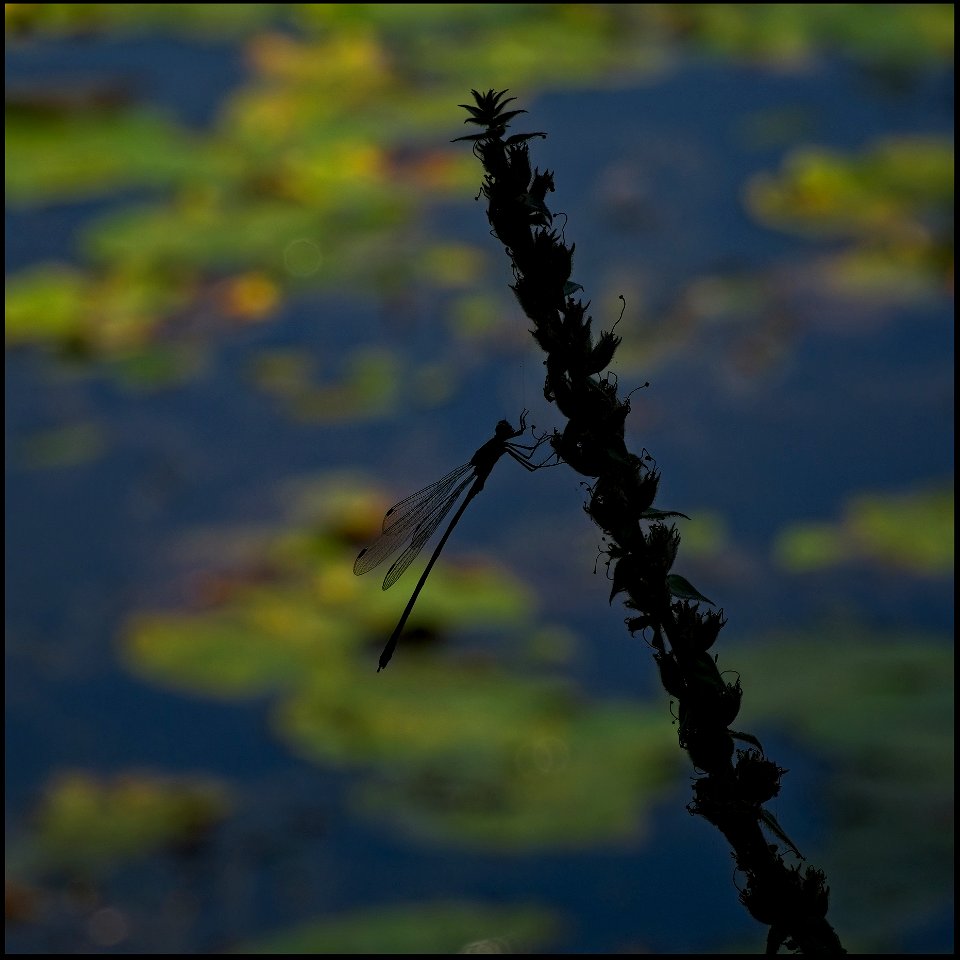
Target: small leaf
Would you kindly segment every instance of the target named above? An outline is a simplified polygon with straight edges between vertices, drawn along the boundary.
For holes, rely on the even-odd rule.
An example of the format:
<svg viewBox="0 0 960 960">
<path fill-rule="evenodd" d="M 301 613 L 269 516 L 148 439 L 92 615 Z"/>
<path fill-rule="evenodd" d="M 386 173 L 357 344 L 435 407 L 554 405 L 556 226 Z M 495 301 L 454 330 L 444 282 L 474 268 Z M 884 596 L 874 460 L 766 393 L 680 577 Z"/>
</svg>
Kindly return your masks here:
<svg viewBox="0 0 960 960">
<path fill-rule="evenodd" d="M 515 110 L 513 111 L 508 111 L 507 113 L 497 114 L 496 118 L 497 122 L 506 124 L 516 116 L 522 113 L 526 113 L 526 110 Z"/>
<path fill-rule="evenodd" d="M 565 297 L 571 296 L 576 292 L 584 289 L 581 285 L 572 281 L 567 281 L 564 285 L 563 292 Z"/>
<path fill-rule="evenodd" d="M 659 510 L 654 508 L 649 508 L 641 513 L 641 519 L 649 519 L 658 520 L 671 517 L 678 517 L 686 519 L 692 519 L 680 512 Z M 682 580 L 684 578 L 677 578 Z"/>
<path fill-rule="evenodd" d="M 700 593 L 690 582 L 680 575 L 672 574 L 666 577 L 669 590 L 672 595 L 681 599 L 694 600 L 707 603 L 715 606 L 714 602 L 710 600 Z"/>
<path fill-rule="evenodd" d="M 803 860 L 807 859 L 800 852 L 796 846 L 783 830 L 774 816 L 765 810 L 760 810 L 760 817 L 764 825 L 796 855 L 799 859 Z"/>
<path fill-rule="evenodd" d="M 765 753 L 761 743 L 757 738 L 750 734 L 728 729 L 729 734 L 736 739 L 749 743 L 758 749 L 762 755 Z"/>
<path fill-rule="evenodd" d="M 518 134 L 513 135 L 506 140 L 506 145 L 511 145 L 521 143 L 527 140 L 537 137 L 545 139 L 548 135 L 544 132 L 532 132 L 534 133 Z"/>
</svg>

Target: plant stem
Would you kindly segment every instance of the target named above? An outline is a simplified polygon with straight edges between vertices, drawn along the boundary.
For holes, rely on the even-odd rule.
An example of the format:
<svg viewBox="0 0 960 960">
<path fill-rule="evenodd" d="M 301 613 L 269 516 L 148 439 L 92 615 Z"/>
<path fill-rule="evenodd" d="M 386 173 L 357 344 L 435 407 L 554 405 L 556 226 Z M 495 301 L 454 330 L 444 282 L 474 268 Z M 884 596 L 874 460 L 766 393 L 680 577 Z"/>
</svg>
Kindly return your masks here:
<svg viewBox="0 0 960 960">
<path fill-rule="evenodd" d="M 731 844 L 737 869 L 747 879 L 739 898 L 754 918 L 769 927 L 766 952 L 774 955 L 782 945 L 809 954 L 841 954 L 846 952 L 826 917 L 829 889 L 823 872 L 811 866 L 788 865 L 784 857 L 800 860 L 799 852 L 763 805 L 778 794 L 784 770 L 765 756 L 756 737 L 730 729 L 739 711 L 742 694 L 740 682 L 726 683 L 710 650 L 725 622 L 722 609 L 701 611 L 701 604 L 713 605 L 683 577 L 671 573 L 681 538 L 670 518 L 684 515 L 652 508 L 661 476 L 651 455 L 628 452 L 623 432 L 631 401 L 618 398 L 616 378 L 602 376 L 622 339 L 610 330 L 593 338 L 587 304 L 573 295 L 581 288 L 570 280 L 574 250 L 553 227 L 545 196 L 554 189 L 553 174 L 531 169 L 528 142 L 543 132 L 505 136 L 510 121 L 525 110 L 504 110 L 512 99 L 490 89 L 485 95 L 473 90 L 475 105 L 462 105 L 483 132 L 456 139 L 469 140 L 485 171 L 481 192 L 487 201 L 489 222 L 510 258 L 515 282 L 510 286 L 533 325 L 532 335 L 547 355 L 544 395 L 566 418 L 566 426 L 550 440 L 557 454 L 577 472 L 593 479 L 587 511 L 605 533 L 613 586 L 610 599 L 624 593 L 628 628 L 647 637 L 665 690 L 678 701 L 679 739 L 698 774 L 688 810 L 715 825 Z"/>
</svg>

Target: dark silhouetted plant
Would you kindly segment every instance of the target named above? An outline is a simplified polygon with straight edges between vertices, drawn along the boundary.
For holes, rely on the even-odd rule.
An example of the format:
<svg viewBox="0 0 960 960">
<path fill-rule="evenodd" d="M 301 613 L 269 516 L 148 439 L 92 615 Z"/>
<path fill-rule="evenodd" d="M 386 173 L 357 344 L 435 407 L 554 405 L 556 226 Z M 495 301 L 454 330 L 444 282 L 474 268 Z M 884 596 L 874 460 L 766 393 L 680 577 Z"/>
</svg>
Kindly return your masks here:
<svg viewBox="0 0 960 960">
<path fill-rule="evenodd" d="M 485 172 L 480 194 L 487 200 L 489 223 L 511 259 L 514 281 L 511 287 L 533 326 L 531 334 L 546 354 L 544 395 L 566 419 L 566 425 L 550 439 L 555 451 L 570 467 L 591 479 L 586 511 L 604 532 L 612 586 L 610 600 L 622 594 L 631 613 L 625 625 L 647 638 L 665 690 L 676 700 L 679 740 L 698 774 L 688 809 L 716 826 L 731 844 L 736 865 L 745 880 L 739 898 L 754 918 L 769 927 L 765 952 L 775 954 L 781 946 L 811 954 L 836 954 L 845 952 L 827 918 L 828 890 L 823 871 L 784 858 L 804 859 L 763 804 L 778 795 L 784 770 L 766 756 L 757 738 L 733 729 L 743 694 L 739 680 L 727 681 L 710 651 L 725 621 L 722 610 L 701 610 L 714 605 L 683 577 L 671 572 L 681 539 L 670 520 L 683 514 L 653 508 L 661 475 L 649 453 L 630 453 L 623 432 L 631 401 L 619 398 L 616 377 L 600 375 L 609 365 L 622 339 L 609 330 L 593 336 L 588 305 L 576 296 L 581 286 L 571 281 L 574 245 L 567 246 L 545 201 L 554 188 L 553 173 L 532 168 L 527 142 L 545 132 L 505 135 L 511 120 L 526 111 L 505 109 L 515 98 L 490 90 L 483 94 L 473 90 L 475 105 L 462 104 L 481 132 L 456 139 L 469 141 Z"/>
</svg>

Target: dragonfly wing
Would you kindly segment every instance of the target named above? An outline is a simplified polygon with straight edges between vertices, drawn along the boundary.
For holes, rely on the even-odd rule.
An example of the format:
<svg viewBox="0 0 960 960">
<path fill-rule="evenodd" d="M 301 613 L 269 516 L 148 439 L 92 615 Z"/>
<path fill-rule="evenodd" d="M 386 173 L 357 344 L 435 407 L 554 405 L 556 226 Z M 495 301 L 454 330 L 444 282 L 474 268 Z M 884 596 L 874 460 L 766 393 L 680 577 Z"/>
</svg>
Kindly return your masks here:
<svg viewBox="0 0 960 960">
<path fill-rule="evenodd" d="M 472 474 L 464 478 L 448 495 L 446 500 L 438 500 L 434 512 L 418 527 L 409 544 L 392 565 L 384 578 L 382 589 L 386 590 L 395 583 L 416 557 L 461 496 L 464 490 L 473 483 L 475 479 Z"/>
<path fill-rule="evenodd" d="M 354 564 L 354 574 L 361 575 L 373 569 L 419 534 L 424 525 L 429 527 L 424 543 L 440 521 L 434 519 L 438 510 L 443 508 L 452 494 L 454 500 L 459 496 L 464 485 L 473 479 L 474 467 L 468 463 L 458 467 L 443 477 L 392 506 L 384 516 L 381 536 L 372 544 L 361 551 Z M 441 517 L 449 509 L 448 504 Z"/>
<path fill-rule="evenodd" d="M 442 498 L 444 493 L 473 469 L 473 464 L 468 462 L 457 467 L 444 476 L 400 501 L 389 509 L 384 516 L 382 530 L 385 532 L 406 521 L 411 515 L 430 510 L 437 499 Z"/>
</svg>

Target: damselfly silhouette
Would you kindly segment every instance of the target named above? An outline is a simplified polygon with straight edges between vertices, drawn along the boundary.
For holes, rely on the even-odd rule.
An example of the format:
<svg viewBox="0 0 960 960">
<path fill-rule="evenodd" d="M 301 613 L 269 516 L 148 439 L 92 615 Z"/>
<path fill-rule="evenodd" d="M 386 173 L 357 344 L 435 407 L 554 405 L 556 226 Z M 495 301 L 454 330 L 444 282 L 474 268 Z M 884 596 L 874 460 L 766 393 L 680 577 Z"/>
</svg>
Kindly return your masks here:
<svg viewBox="0 0 960 960">
<path fill-rule="evenodd" d="M 513 439 L 522 436 L 526 429 L 526 411 L 523 411 L 517 431 L 506 419 L 498 422 L 494 436 L 480 447 L 469 461 L 438 480 L 391 507 L 384 516 L 381 536 L 370 546 L 361 551 L 354 564 L 354 574 L 366 574 L 404 546 L 403 550 L 387 571 L 381 588 L 385 590 L 394 584 L 417 556 L 465 490 L 466 496 L 437 545 L 379 659 L 378 672 L 386 667 L 393 654 L 404 626 L 427 579 L 447 540 L 471 501 L 482 489 L 494 466 L 507 453 L 525 468 L 532 472 L 544 464 L 533 464 L 530 459 L 544 437 L 530 446 L 511 443 Z"/>
</svg>

